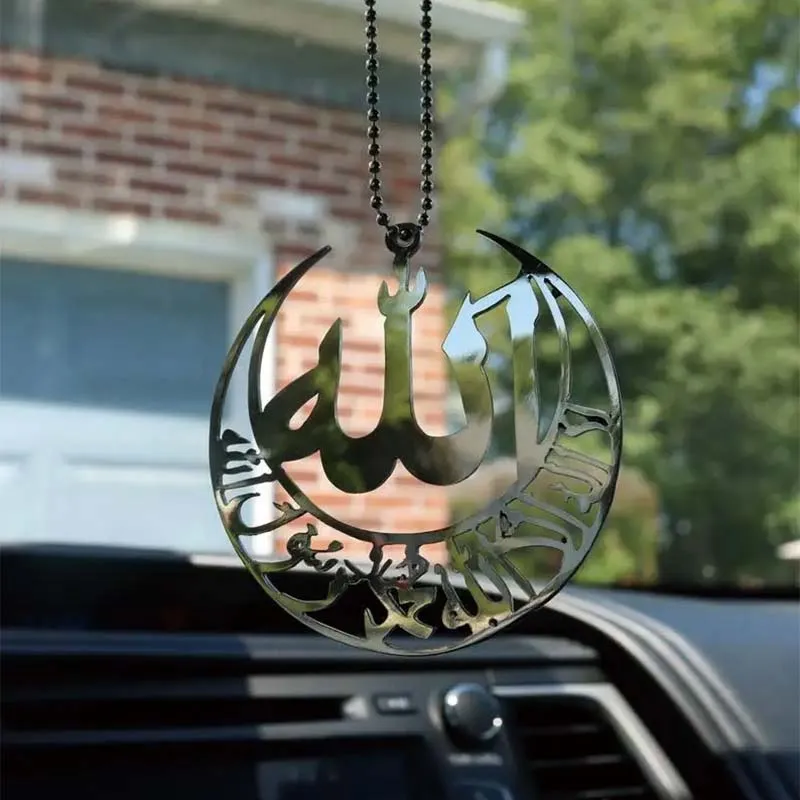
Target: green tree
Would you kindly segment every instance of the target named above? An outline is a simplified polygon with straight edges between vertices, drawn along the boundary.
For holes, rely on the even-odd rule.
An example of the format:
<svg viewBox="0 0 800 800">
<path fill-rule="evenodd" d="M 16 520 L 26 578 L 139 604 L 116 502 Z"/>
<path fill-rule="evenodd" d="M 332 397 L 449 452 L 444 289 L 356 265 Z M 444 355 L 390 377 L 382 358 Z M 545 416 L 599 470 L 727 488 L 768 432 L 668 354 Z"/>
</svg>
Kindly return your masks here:
<svg viewBox="0 0 800 800">
<path fill-rule="evenodd" d="M 642 505 L 641 531 L 655 545 L 657 512 L 661 530 L 660 579 L 679 581 L 779 580 L 788 577 L 775 556 L 775 546 L 797 534 L 800 370 L 797 303 L 800 296 L 800 178 L 798 171 L 798 21 L 794 0 L 520 0 L 530 24 L 513 51 L 509 86 L 486 116 L 452 137 L 441 159 L 444 217 L 452 279 L 478 293 L 498 284 L 512 269 L 506 260 L 490 256 L 474 230 L 481 226 L 513 238 L 551 264 L 581 295 L 598 320 L 618 361 L 626 413 L 625 467 L 657 491 L 657 503 Z M 631 544 L 630 508 L 611 514 L 609 542 L 635 560 L 644 558 Z M 604 574 L 609 580 L 624 573 L 621 556 Z M 496 366 L 497 380 L 509 381 L 507 357 Z M 496 334 L 496 351 L 503 354 L 502 337 Z M 588 355 L 578 346 L 577 364 Z"/>
</svg>

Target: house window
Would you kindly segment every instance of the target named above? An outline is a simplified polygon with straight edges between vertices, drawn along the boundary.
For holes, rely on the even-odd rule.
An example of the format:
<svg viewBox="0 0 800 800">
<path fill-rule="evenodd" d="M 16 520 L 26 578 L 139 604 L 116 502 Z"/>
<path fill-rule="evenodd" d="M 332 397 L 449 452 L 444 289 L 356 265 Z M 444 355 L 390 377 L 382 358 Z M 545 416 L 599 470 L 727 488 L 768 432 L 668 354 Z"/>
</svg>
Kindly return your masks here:
<svg viewBox="0 0 800 800">
<path fill-rule="evenodd" d="M 59 265 L 4 259 L 0 268 L 0 393 L 5 399 L 77 406 L 197 416 L 206 416 L 228 343 L 229 333 L 230 283 L 223 281 L 204 281 L 125 271 Z"/>
</svg>

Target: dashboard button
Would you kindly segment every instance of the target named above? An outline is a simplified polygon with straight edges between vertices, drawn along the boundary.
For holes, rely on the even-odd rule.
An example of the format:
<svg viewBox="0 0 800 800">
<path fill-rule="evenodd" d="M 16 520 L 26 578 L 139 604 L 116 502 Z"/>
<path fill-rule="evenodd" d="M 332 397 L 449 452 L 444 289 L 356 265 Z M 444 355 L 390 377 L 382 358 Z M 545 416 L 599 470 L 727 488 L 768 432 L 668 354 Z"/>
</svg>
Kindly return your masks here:
<svg viewBox="0 0 800 800">
<path fill-rule="evenodd" d="M 489 783 L 477 783 L 463 783 L 458 785 L 456 796 L 457 800 L 515 800 L 510 792 L 504 787 L 497 784 Z"/>
<path fill-rule="evenodd" d="M 500 705 L 492 693 L 479 684 L 459 684 L 448 690 L 443 698 L 442 711 L 444 720 L 455 743 L 469 749 L 486 748 L 500 732 L 503 724 Z"/>
<path fill-rule="evenodd" d="M 406 693 L 400 693 L 396 694 L 386 694 L 375 696 L 375 706 L 379 713 L 384 714 L 408 714 L 415 713 L 417 709 L 411 696 Z"/>
</svg>

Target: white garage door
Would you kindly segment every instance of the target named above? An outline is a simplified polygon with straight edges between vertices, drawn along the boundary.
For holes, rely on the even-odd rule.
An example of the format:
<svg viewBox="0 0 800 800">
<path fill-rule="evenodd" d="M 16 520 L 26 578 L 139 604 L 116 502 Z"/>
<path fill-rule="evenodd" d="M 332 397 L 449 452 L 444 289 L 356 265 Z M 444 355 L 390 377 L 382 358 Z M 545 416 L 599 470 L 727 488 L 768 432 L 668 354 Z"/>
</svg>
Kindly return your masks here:
<svg viewBox="0 0 800 800">
<path fill-rule="evenodd" d="M 215 551 L 228 547 L 213 504 L 207 470 L 207 418 L 214 386 L 228 341 L 229 286 L 226 282 L 179 279 L 125 271 L 3 260 L 0 270 L 0 540 L 74 542 Z"/>
</svg>

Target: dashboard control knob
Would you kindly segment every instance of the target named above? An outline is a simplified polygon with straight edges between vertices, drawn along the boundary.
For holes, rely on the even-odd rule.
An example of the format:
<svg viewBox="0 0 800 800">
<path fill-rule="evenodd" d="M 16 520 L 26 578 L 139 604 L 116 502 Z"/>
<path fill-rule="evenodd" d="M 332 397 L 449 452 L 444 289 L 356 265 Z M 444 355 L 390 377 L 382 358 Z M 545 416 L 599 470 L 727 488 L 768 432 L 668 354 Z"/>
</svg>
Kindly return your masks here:
<svg viewBox="0 0 800 800">
<path fill-rule="evenodd" d="M 500 733 L 503 724 L 500 704 L 491 692 L 480 684 L 464 684 L 454 686 L 445 693 L 442 706 L 443 717 L 447 728 L 456 744 L 466 748 L 473 749 L 487 746 Z"/>
</svg>

